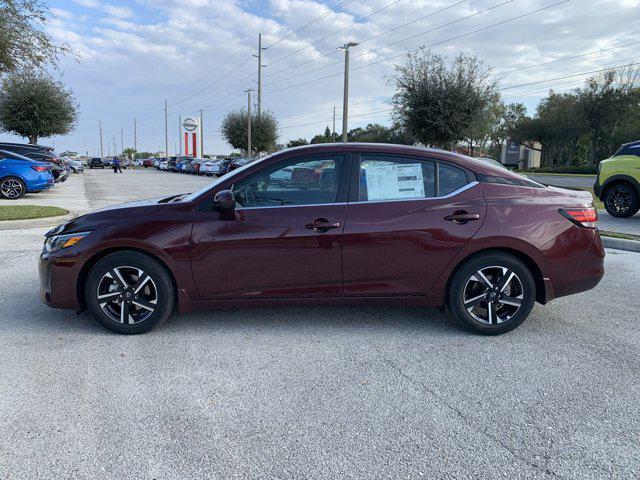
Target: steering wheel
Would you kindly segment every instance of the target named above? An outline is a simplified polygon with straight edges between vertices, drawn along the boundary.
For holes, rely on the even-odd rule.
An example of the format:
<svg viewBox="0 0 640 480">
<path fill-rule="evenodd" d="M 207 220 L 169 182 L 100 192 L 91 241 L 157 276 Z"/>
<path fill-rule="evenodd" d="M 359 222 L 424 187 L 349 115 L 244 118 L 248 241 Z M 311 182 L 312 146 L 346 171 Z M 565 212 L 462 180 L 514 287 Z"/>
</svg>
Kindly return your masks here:
<svg viewBox="0 0 640 480">
<path fill-rule="evenodd" d="M 248 185 L 244 190 L 246 202 L 248 206 L 257 206 L 261 204 L 257 190 L 254 185 Z"/>
</svg>

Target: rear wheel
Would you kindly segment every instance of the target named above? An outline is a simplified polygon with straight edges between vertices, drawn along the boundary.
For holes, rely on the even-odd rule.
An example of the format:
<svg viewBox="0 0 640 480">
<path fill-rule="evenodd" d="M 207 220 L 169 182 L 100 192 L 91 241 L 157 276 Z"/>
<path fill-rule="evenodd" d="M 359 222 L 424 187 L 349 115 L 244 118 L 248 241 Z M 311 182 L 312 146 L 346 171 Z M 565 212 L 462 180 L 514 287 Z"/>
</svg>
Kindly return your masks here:
<svg viewBox="0 0 640 480">
<path fill-rule="evenodd" d="M 26 186 L 24 182 L 20 179 L 16 177 L 4 177 L 0 182 L 0 197 L 13 200 L 18 199 L 22 197 L 26 194 Z"/>
<path fill-rule="evenodd" d="M 99 260 L 89 273 L 86 284 L 85 297 L 87 305 L 99 322 L 108 329 L 121 334 L 136 334 L 148 332 L 160 325 L 171 315 L 175 302 L 175 289 L 168 273 L 158 262 L 146 255 L 135 252 L 117 252 Z"/>
<path fill-rule="evenodd" d="M 535 284 L 532 274 L 520 260 L 510 254 L 498 252 L 476 256 L 466 261 L 456 272 L 451 280 L 448 301 L 449 310 L 453 317 L 466 327 L 479 334 L 490 335 L 502 334 L 512 330 L 521 324 L 529 315 L 535 301 Z"/>
<path fill-rule="evenodd" d="M 624 218 L 632 216 L 640 210 L 640 201 L 638 191 L 631 185 L 622 183 L 614 185 L 607 189 L 604 198 L 604 205 L 607 212 L 614 217 Z"/>
</svg>

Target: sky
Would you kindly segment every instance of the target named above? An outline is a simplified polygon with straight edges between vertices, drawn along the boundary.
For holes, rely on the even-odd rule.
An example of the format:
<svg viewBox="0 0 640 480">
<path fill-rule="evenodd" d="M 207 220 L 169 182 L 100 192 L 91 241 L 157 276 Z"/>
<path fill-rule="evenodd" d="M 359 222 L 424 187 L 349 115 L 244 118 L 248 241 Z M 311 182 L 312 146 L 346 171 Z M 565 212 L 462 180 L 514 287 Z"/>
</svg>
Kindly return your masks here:
<svg viewBox="0 0 640 480">
<path fill-rule="evenodd" d="M 71 150 L 90 155 L 99 154 L 99 121 L 103 125 L 104 155 L 121 149 L 121 131 L 125 147 L 134 146 L 134 117 L 137 124 L 138 151 L 164 151 L 164 100 L 168 102 L 169 152 L 174 154 L 179 138 L 179 117 L 195 116 L 203 109 L 206 154 L 228 154 L 232 149 L 219 134 L 221 120 L 227 111 L 247 107 L 247 88 L 257 89 L 258 32 L 262 32 L 263 56 L 263 109 L 272 112 L 279 121 L 279 144 L 298 137 L 310 137 L 332 126 L 333 110 L 336 106 L 336 131 L 341 131 L 344 53 L 336 48 L 350 41 L 361 43 L 351 50 L 349 129 L 374 122 L 389 124 L 395 66 L 404 64 L 407 53 L 424 46 L 452 58 L 461 52 L 474 53 L 492 73 L 506 102 L 524 102 L 530 115 L 549 90 L 563 91 L 581 86 L 591 71 L 640 61 L 640 0 L 148 0 L 49 0 L 53 16 L 45 27 L 55 42 L 68 44 L 76 55 L 62 58 L 58 69 L 49 73 L 72 90 L 80 106 L 76 131 L 66 136 L 42 139 L 40 143 L 54 145 L 57 151 Z M 0 134 L 0 140 L 17 140 L 7 134 Z"/>
</svg>

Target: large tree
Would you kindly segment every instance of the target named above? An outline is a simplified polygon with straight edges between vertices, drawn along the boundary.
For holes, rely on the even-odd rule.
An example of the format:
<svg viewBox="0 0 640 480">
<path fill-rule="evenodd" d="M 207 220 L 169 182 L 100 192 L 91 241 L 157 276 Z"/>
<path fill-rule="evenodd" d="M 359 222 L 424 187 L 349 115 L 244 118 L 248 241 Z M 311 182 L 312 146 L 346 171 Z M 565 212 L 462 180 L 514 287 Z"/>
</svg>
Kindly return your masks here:
<svg viewBox="0 0 640 480">
<path fill-rule="evenodd" d="M 55 135 L 65 135 L 74 129 L 77 117 L 77 104 L 71 91 L 66 89 L 63 85 L 42 74 L 19 75 L 15 74 L 7 77 L 3 82 L 0 94 L 0 130 L 28 138 L 30 143 L 35 144 L 39 137 L 49 137 Z"/>
<path fill-rule="evenodd" d="M 0 0 L 0 75 L 17 71 L 27 71 L 40 68 L 47 64 L 55 64 L 59 54 L 71 52 L 67 44 L 55 45 L 43 28 L 47 20 L 52 17 L 46 3 L 40 0 Z"/>
<path fill-rule="evenodd" d="M 223 137 L 233 148 L 243 150 L 249 155 L 256 152 L 265 152 L 270 151 L 275 147 L 278 136 L 278 124 L 274 116 L 269 112 L 262 112 L 259 118 L 255 113 L 251 117 L 252 147 L 252 152 L 247 152 L 248 132 L 248 113 L 244 110 L 234 111 L 227 114 L 223 119 L 220 131 Z"/>
<path fill-rule="evenodd" d="M 396 92 L 393 98 L 394 114 L 397 120 L 423 144 L 437 146 L 448 149 L 466 137 L 472 123 L 485 110 L 496 94 L 496 83 L 490 80 L 487 71 L 482 64 L 475 56 L 462 53 L 450 61 L 446 57 L 421 48 L 417 53 L 410 54 L 405 65 L 396 66 L 396 75 L 390 79 L 395 86 Z"/>
</svg>

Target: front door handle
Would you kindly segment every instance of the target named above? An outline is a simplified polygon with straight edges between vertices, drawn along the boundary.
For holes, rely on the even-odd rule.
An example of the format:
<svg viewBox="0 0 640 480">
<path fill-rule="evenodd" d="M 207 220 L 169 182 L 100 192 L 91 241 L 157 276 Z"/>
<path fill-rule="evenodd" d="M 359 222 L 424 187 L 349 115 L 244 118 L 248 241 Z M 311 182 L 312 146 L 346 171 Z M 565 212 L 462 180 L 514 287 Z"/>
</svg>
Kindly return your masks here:
<svg viewBox="0 0 640 480">
<path fill-rule="evenodd" d="M 480 216 L 479 214 L 475 214 L 464 211 L 456 211 L 452 215 L 444 216 L 444 220 L 448 221 L 452 221 L 458 224 L 465 224 L 470 221 L 479 220 Z"/>
<path fill-rule="evenodd" d="M 317 232 L 325 232 L 331 229 L 340 228 L 340 222 L 331 222 L 326 219 L 322 218 L 318 218 L 311 223 L 305 225 L 305 229 L 311 229 Z"/>
</svg>

